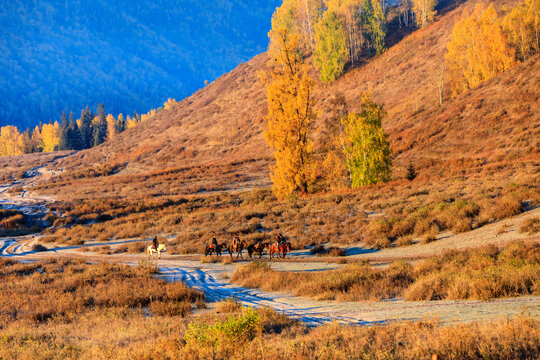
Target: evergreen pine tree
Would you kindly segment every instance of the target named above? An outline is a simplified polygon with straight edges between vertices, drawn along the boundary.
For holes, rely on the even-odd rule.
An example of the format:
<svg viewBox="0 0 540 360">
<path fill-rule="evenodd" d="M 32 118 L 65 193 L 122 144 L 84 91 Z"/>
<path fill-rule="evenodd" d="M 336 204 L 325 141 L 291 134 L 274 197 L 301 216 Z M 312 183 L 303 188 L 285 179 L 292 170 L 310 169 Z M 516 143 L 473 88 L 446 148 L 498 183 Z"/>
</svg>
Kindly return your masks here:
<svg viewBox="0 0 540 360">
<path fill-rule="evenodd" d="M 417 176 L 416 170 L 415 169 L 412 163 L 412 161 L 407 168 L 407 172 L 406 179 L 408 179 L 410 181 L 414 180 Z"/>
<path fill-rule="evenodd" d="M 100 133 L 101 133 L 99 125 L 94 128 L 93 137 L 93 146 L 97 146 L 102 143 L 102 138 Z"/>
<path fill-rule="evenodd" d="M 82 147 L 83 149 L 90 148 L 93 144 L 92 121 L 93 116 L 88 106 L 82 111 L 80 121 L 81 119 L 80 134 L 81 132 Z"/>
<path fill-rule="evenodd" d="M 60 126 L 63 128 L 67 128 L 69 124 L 68 123 L 67 115 L 65 111 L 65 110 L 62 112 Z"/>
<path fill-rule="evenodd" d="M 77 122 L 71 120 L 69 130 L 70 128 L 70 134 L 69 134 L 71 149 L 76 150 L 82 150 L 83 148 L 82 138 L 81 135 Z"/>
</svg>

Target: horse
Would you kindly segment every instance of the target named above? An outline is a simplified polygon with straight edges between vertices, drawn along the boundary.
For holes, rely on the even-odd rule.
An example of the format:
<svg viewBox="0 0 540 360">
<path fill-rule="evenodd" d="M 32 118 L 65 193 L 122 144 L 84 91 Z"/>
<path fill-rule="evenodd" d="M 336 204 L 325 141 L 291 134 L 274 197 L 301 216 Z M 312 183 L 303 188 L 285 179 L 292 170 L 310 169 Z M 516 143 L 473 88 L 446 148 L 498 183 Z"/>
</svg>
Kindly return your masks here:
<svg viewBox="0 0 540 360">
<path fill-rule="evenodd" d="M 267 243 L 261 243 L 257 242 L 252 244 L 247 247 L 248 254 L 251 259 L 254 252 L 259 253 L 259 258 L 263 257 L 262 256 L 262 254 L 265 248 L 269 250 L 269 244 Z"/>
<path fill-rule="evenodd" d="M 285 241 L 286 242 L 276 243 L 272 244 L 269 250 L 269 255 L 271 260 L 274 255 L 277 257 L 281 257 L 285 258 L 287 252 L 291 252 L 290 251 L 291 246 L 290 243 Z"/>
<path fill-rule="evenodd" d="M 205 249 L 205 256 L 212 255 L 215 251 L 217 257 L 222 255 L 222 249 L 227 245 L 223 244 L 218 244 L 220 243 L 216 244 L 211 244 L 206 246 Z"/>
<path fill-rule="evenodd" d="M 238 237 L 237 241 L 232 244 L 228 246 L 228 250 L 232 260 L 233 256 L 234 251 L 235 252 L 238 252 L 236 259 L 237 258 L 240 256 L 243 259 L 242 253 L 243 249 L 247 246 L 247 242 L 244 240 L 240 240 Z"/>
<path fill-rule="evenodd" d="M 158 258 L 159 260 L 161 256 L 161 252 L 166 252 L 167 250 L 166 246 L 163 244 L 159 244 L 157 248 L 157 251 L 154 247 L 154 245 L 150 245 L 147 247 L 147 251 L 148 257 L 149 258 L 153 257 L 153 254 L 156 253 L 158 254 Z"/>
<path fill-rule="evenodd" d="M 286 253 L 291 251 L 291 244 L 288 242 L 286 241 L 279 244 L 278 251 L 279 249 L 279 253 L 281 253 L 283 258 L 287 257 L 286 256 Z"/>
</svg>

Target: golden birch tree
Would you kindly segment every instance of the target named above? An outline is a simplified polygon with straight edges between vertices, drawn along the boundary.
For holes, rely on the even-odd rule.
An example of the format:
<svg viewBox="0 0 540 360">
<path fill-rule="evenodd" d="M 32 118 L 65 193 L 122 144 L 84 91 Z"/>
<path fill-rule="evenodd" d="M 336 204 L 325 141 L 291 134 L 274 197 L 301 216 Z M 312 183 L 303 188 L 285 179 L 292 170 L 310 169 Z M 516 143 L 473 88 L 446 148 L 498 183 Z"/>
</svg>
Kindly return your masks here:
<svg viewBox="0 0 540 360">
<path fill-rule="evenodd" d="M 386 134 L 383 130 L 381 120 L 387 115 L 382 106 L 377 104 L 368 96 L 362 95 L 361 113 L 350 114 L 342 118 L 341 122 L 343 127 L 343 149 L 352 187 L 355 188 L 360 186 L 389 181 L 391 174 L 391 166 L 390 149 Z"/>
<path fill-rule="evenodd" d="M 437 4 L 437 0 L 412 0 L 412 9 L 415 16 L 417 26 L 421 28 L 425 27 L 425 26 L 435 18 L 436 12 L 435 7 Z"/>
<path fill-rule="evenodd" d="M 472 14 L 464 14 L 453 28 L 451 39 L 447 46 L 446 62 L 453 96 L 475 87 L 481 82 L 490 78 L 510 68 L 515 63 L 514 56 L 514 50 L 509 47 L 501 27 L 501 23 L 492 4 L 487 8 L 481 3 L 476 5 Z"/>
<path fill-rule="evenodd" d="M 271 30 L 271 36 L 274 40 L 269 50 L 270 62 L 270 72 L 261 75 L 261 79 L 266 86 L 268 113 L 266 117 L 267 128 L 264 134 L 269 145 L 274 149 L 275 165 L 271 166 L 271 176 L 273 183 L 273 190 L 278 199 L 285 199 L 296 193 L 307 193 L 314 181 L 312 133 L 313 122 L 315 118 L 313 90 L 314 82 L 308 75 L 308 68 L 303 59 L 300 49 L 300 38 L 298 34 L 290 33 L 288 29 Z"/>
<path fill-rule="evenodd" d="M 505 17 L 502 23 L 503 28 L 508 40 L 509 45 L 513 47 L 516 51 L 516 55 L 519 60 L 524 61 L 530 57 L 540 52 L 540 0 L 526 0 L 515 7 Z"/>
<path fill-rule="evenodd" d="M 24 153 L 24 148 L 23 137 L 20 133 L 17 127 L 12 125 L 8 125 L 1 128 L 0 133 L 0 156 L 6 156 L 19 155 Z"/>
<path fill-rule="evenodd" d="M 43 142 L 43 152 L 48 152 L 55 151 L 59 143 L 60 139 L 60 126 L 58 122 L 48 123 L 43 125 L 41 130 L 41 134 Z"/>
</svg>

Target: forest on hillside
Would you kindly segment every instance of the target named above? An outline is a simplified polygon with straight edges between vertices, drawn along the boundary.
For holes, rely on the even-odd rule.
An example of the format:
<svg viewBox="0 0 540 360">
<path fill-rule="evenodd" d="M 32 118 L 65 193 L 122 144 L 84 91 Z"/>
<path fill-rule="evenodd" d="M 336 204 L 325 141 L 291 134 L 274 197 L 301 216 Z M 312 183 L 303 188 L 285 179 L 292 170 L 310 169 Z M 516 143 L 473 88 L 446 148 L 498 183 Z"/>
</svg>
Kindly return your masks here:
<svg viewBox="0 0 540 360">
<path fill-rule="evenodd" d="M 0 125 L 17 125 L 21 130 L 51 120 L 59 120 L 62 111 L 78 113 L 87 106 L 95 109 L 99 103 L 104 103 L 109 111 L 116 116 L 120 113 L 142 113 L 159 106 L 170 97 L 183 98 L 204 86 L 204 80 L 211 81 L 257 54 L 265 51 L 267 32 L 270 26 L 270 16 L 280 1 L 257 1 L 234 0 L 177 2 L 172 0 L 160 1 L 123 0 L 107 1 L 37 1 L 16 0 L 0 2 Z"/>
</svg>

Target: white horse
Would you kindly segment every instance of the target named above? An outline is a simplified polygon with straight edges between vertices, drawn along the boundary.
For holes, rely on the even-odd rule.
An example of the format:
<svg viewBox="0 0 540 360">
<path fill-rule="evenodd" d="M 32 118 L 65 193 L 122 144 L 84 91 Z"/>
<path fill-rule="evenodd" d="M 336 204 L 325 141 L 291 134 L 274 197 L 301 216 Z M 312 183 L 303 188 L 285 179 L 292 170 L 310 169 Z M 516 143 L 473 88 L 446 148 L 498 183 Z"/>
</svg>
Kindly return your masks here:
<svg viewBox="0 0 540 360">
<path fill-rule="evenodd" d="M 148 259 L 149 258 L 153 257 L 153 254 L 156 253 L 158 254 L 158 258 L 159 260 L 161 256 L 161 252 L 166 252 L 167 250 L 166 246 L 163 244 L 159 244 L 157 250 L 156 249 L 155 250 L 153 245 L 149 245 L 147 248 Z"/>
</svg>

